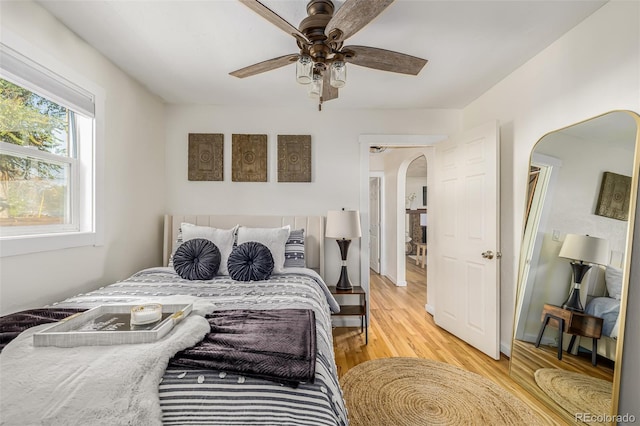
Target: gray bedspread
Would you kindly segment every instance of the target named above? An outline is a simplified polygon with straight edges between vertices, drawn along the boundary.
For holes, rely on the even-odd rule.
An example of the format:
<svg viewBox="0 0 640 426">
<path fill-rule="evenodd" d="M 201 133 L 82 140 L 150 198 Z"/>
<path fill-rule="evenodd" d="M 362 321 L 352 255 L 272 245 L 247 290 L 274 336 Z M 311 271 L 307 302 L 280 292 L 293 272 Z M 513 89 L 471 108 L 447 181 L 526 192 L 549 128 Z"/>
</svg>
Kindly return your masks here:
<svg viewBox="0 0 640 426">
<path fill-rule="evenodd" d="M 103 304 L 141 303 L 178 295 L 194 297 L 211 311 L 226 310 L 239 310 L 311 309 L 315 317 L 317 344 L 314 382 L 302 383 L 296 388 L 223 370 L 168 367 L 158 388 L 164 424 L 189 425 L 347 425 L 346 411 L 337 376 L 331 329 L 331 312 L 339 312 L 339 306 L 318 274 L 306 268 L 288 268 L 284 274 L 273 274 L 268 281 L 238 282 L 227 276 L 218 276 L 206 281 L 190 281 L 181 279 L 171 268 L 151 268 L 139 272 L 127 279 L 85 294 L 75 296 L 53 305 L 58 308 L 89 308 Z"/>
</svg>

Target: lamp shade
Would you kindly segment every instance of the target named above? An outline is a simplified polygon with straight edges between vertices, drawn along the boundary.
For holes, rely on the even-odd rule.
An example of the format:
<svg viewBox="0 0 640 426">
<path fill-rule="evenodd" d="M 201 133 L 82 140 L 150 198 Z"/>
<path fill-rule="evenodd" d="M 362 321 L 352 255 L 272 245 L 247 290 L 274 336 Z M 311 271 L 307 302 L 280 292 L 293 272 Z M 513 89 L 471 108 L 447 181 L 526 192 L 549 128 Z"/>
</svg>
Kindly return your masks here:
<svg viewBox="0 0 640 426">
<path fill-rule="evenodd" d="M 587 235 L 567 234 L 564 241 L 559 254 L 560 257 L 587 263 L 591 263 L 604 265 L 608 264 L 610 255 L 609 250 L 609 245 L 608 240 Z"/>
<path fill-rule="evenodd" d="M 341 210 L 339 211 L 329 211 L 327 215 L 327 219 L 325 235 L 328 238 L 344 239 L 361 238 L 361 232 L 359 211 L 355 210 Z"/>
</svg>

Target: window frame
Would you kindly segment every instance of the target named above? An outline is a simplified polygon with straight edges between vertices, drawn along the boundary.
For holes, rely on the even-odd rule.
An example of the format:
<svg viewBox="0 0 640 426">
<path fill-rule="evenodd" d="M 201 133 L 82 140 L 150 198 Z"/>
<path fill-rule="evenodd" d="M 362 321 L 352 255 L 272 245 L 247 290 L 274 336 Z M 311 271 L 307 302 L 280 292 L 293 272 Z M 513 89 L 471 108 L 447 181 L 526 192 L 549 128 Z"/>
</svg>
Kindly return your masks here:
<svg viewBox="0 0 640 426">
<path fill-rule="evenodd" d="M 77 189 L 77 197 L 72 197 L 70 209 L 78 216 L 78 226 L 53 232 L 49 226 L 21 227 L 19 228 L 38 228 L 40 232 L 26 232 L 19 235 L 0 235 L 0 257 L 12 256 L 84 246 L 100 246 L 104 244 L 103 203 L 103 174 L 104 158 L 103 153 L 105 113 L 105 92 L 102 87 L 71 69 L 45 52 L 8 30 L 3 30 L 3 37 L 0 43 L 17 53 L 61 83 L 68 85 L 92 96 L 94 109 L 92 119 L 91 142 L 81 141 L 74 156 L 64 157 L 45 152 L 29 153 L 32 158 L 44 158 L 58 162 L 63 158 L 75 162 L 75 167 L 71 167 L 73 183 Z M 53 96 L 28 81 L 13 74 L 2 71 L 3 78 L 42 95 L 62 105 L 83 116 L 85 111 L 78 109 L 64 101 L 60 102 L 61 98 Z M 6 150 L 18 153 L 29 149 L 17 145 Z M 4 152 L 6 146 L 11 144 L 2 144 Z"/>
</svg>

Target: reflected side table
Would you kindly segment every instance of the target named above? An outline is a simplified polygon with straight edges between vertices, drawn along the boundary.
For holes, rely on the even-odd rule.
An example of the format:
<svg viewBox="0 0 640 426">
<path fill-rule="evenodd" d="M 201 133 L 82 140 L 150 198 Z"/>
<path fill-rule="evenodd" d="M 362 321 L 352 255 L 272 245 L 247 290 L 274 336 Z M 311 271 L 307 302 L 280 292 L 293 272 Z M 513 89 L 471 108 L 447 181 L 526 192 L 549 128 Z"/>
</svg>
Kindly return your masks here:
<svg viewBox="0 0 640 426">
<path fill-rule="evenodd" d="M 577 336 L 592 338 L 592 365 L 596 366 L 597 350 L 597 341 L 602 336 L 603 319 L 580 312 L 568 310 L 558 306 L 549 304 L 545 304 L 542 313 L 542 324 L 536 342 L 535 346 L 539 347 L 544 331 L 547 325 L 558 327 L 558 359 L 562 360 L 563 333 L 571 334 L 572 336 L 566 352 L 571 352 Z"/>
</svg>

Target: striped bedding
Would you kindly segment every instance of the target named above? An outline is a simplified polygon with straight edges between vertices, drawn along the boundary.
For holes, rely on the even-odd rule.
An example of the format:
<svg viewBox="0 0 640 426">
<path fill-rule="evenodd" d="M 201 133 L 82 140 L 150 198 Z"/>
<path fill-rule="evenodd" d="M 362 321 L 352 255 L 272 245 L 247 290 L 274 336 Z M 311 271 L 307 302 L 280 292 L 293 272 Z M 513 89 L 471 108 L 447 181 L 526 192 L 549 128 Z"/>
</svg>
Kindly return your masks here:
<svg viewBox="0 0 640 426">
<path fill-rule="evenodd" d="M 243 309 L 313 309 L 316 320 L 317 344 L 316 376 L 313 383 L 304 383 L 294 388 L 272 382 L 220 371 L 167 368 L 159 387 L 160 403 L 163 413 L 163 424 L 170 425 L 347 425 L 346 410 L 338 382 L 331 331 L 331 312 L 339 311 L 339 306 L 318 274 L 307 268 L 287 268 L 284 274 L 273 274 L 269 280 L 253 282 L 237 282 L 226 276 L 218 276 L 206 281 L 190 281 L 179 278 L 173 268 L 147 268 L 122 281 L 91 292 L 72 297 L 53 305 L 60 308 L 82 307 L 88 308 L 108 303 L 137 303 L 169 296 L 195 296 L 210 309 L 220 310 Z"/>
</svg>

